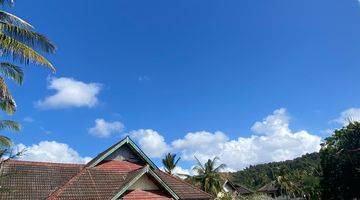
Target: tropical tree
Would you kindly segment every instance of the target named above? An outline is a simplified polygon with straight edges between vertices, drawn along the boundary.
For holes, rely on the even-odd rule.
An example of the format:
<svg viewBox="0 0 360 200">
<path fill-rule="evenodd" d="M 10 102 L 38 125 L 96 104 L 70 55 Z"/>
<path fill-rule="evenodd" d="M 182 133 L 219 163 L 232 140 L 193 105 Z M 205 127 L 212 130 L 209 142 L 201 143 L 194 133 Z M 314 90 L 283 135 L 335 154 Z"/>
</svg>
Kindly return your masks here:
<svg viewBox="0 0 360 200">
<path fill-rule="evenodd" d="M 217 163 L 219 159 L 218 157 L 213 158 L 212 161 L 210 158 L 206 163 L 202 164 L 199 160 L 199 159 L 195 157 L 197 164 L 193 169 L 197 175 L 193 176 L 192 180 L 200 186 L 202 190 L 212 194 L 217 195 L 222 189 L 220 173 L 221 169 L 222 170 L 227 166 L 224 164 L 217 165 Z"/>
<path fill-rule="evenodd" d="M 347 126 L 335 131 L 333 135 L 325 139 L 325 140 L 320 151 L 322 172 L 323 172 L 322 178 L 320 182 L 322 199 L 360 199 L 360 192 L 359 188 L 360 182 L 360 122 L 350 122 Z"/>
<path fill-rule="evenodd" d="M 181 158 L 179 156 L 176 160 L 176 154 L 174 154 L 168 153 L 162 161 L 163 164 L 166 172 L 171 175 L 173 175 L 173 171 L 177 165 L 177 164 Z"/>
<path fill-rule="evenodd" d="M 47 53 L 54 53 L 56 49 L 54 44 L 44 36 L 36 32 L 35 31 L 34 27 L 24 20 L 1 9 L 0 10 L 0 59 L 0 109 L 11 115 L 16 111 L 16 104 L 14 99 L 11 94 L 5 81 L 5 78 L 8 78 L 20 85 L 23 83 L 24 74 L 22 68 L 12 62 L 27 65 L 32 64 L 41 65 L 49 68 L 54 72 L 55 70 L 54 65 L 38 52 Z M 0 130 L 7 129 L 18 131 L 20 130 L 20 125 L 14 121 L 6 120 L 0 120 Z M 7 137 L 0 135 L 0 148 L 8 148 L 11 144 L 11 140 Z M 0 7 L 3 8 L 7 6 L 13 6 L 15 0 L 0 0 Z"/>
<path fill-rule="evenodd" d="M 283 174 L 283 175 L 278 176 L 275 181 L 275 185 L 278 189 L 281 195 L 284 196 L 292 198 L 294 198 L 300 195 L 302 192 L 296 184 L 291 180 L 290 179 L 287 174 Z"/>
</svg>

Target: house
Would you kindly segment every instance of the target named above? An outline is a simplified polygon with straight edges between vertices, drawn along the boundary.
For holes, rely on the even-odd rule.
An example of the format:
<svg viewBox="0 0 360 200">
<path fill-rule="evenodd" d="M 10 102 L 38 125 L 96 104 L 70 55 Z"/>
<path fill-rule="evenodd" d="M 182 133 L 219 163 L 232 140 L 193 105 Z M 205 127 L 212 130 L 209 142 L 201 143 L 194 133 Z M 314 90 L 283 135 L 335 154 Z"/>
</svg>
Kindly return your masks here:
<svg viewBox="0 0 360 200">
<path fill-rule="evenodd" d="M 255 193 L 251 190 L 241 185 L 235 184 L 234 185 L 239 196 L 245 196 L 254 194 Z"/>
<path fill-rule="evenodd" d="M 178 178 L 161 171 L 128 136 L 126 138 L 115 144 L 97 156 L 85 165 L 77 164 L 68 164 L 37 162 L 10 160 L 3 165 L 1 171 L 5 176 L 0 181 L 1 189 L 6 191 L 0 193 L 0 199 L 15 200 L 27 199 L 70 200 L 84 199 L 88 200 L 121 199 L 128 200 L 135 199 L 139 200 L 143 199 L 166 200 L 172 199 L 177 200 L 205 200 L 212 199 L 212 196 L 189 184 Z"/>
<path fill-rule="evenodd" d="M 258 192 L 264 194 L 265 194 L 274 198 L 278 196 L 279 196 L 279 192 L 277 188 L 276 188 L 274 183 L 272 182 L 271 182 L 267 184 L 258 189 Z"/>
<path fill-rule="evenodd" d="M 223 182 L 223 191 L 227 193 L 229 193 L 235 198 L 239 196 L 245 196 L 249 195 L 254 194 L 254 192 L 247 188 L 243 186 L 236 184 L 235 184 L 228 180 L 225 180 L 224 184 Z M 219 195 L 222 196 L 222 194 Z"/>
</svg>

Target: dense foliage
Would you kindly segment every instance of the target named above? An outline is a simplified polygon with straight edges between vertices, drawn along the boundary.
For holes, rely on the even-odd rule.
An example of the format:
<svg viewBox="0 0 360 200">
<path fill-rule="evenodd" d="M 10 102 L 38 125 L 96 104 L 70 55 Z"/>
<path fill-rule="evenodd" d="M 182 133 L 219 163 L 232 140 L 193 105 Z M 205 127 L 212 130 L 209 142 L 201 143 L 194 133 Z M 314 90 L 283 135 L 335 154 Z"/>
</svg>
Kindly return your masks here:
<svg viewBox="0 0 360 200">
<path fill-rule="evenodd" d="M 321 158 L 321 165 L 323 172 L 323 178 L 321 181 L 322 199 L 356 199 L 360 198 L 360 126 L 360 122 L 353 122 L 340 130 L 336 130 L 334 134 L 330 137 L 326 138 L 324 143 L 320 152 Z"/>
<path fill-rule="evenodd" d="M 243 170 L 233 173 L 232 176 L 233 182 L 249 187 L 251 189 L 257 190 L 258 189 L 266 184 L 276 180 L 278 176 L 285 174 L 283 173 L 291 172 L 293 179 L 297 177 L 301 174 L 306 174 L 310 175 L 317 174 L 319 169 L 320 157 L 318 153 L 310 153 L 312 154 L 307 154 L 301 157 L 291 160 L 279 162 L 273 162 L 264 164 L 260 164 L 252 166 L 250 166 Z"/>
<path fill-rule="evenodd" d="M 283 195 L 294 196 L 301 196 L 306 195 L 310 199 L 316 199 L 320 196 L 319 189 L 319 185 L 321 172 L 319 167 L 320 161 L 320 155 L 317 153 L 311 153 L 295 159 L 281 162 L 275 162 L 250 166 L 243 170 L 233 173 L 231 178 L 233 182 L 243 185 L 251 189 L 256 190 L 265 185 L 271 183 L 275 185 L 279 189 L 279 193 Z"/>
<path fill-rule="evenodd" d="M 360 183 L 360 122 L 351 122 L 345 127 L 339 130 L 335 130 L 334 134 L 327 138 L 323 144 L 320 153 L 313 153 L 302 156 L 293 160 L 263 164 L 252 166 L 232 174 L 231 178 L 233 182 L 246 186 L 254 190 L 256 190 L 265 185 L 271 183 L 278 189 L 279 194 L 289 196 L 305 196 L 309 199 L 323 199 L 360 199 L 360 193 L 359 187 Z"/>
</svg>

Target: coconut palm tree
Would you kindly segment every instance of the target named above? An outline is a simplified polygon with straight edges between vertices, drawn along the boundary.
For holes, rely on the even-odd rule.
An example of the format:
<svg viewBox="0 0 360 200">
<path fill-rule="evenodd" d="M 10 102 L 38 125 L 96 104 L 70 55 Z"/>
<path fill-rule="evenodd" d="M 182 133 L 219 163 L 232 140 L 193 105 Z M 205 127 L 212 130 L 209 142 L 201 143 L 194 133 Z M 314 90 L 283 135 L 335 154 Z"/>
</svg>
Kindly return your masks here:
<svg viewBox="0 0 360 200">
<path fill-rule="evenodd" d="M 34 31 L 34 27 L 24 20 L 14 15 L 4 11 L 5 10 L 0 10 L 0 50 L 4 59 L 10 57 L 14 60 L 18 61 L 22 64 L 28 64 L 32 63 L 42 65 L 48 67 L 55 72 L 54 66 L 43 56 L 38 52 L 49 53 L 54 53 L 56 49 L 54 44 L 48 39 L 44 36 Z M 4 7 L 6 5 L 13 5 L 14 0 L 0 0 L 0 6 Z"/>
<path fill-rule="evenodd" d="M 14 113 L 16 108 L 16 104 L 5 82 L 3 77 L 9 78 L 18 84 L 22 84 L 23 80 L 23 73 L 22 69 L 10 63 L 2 62 L 4 63 L 0 63 L 0 75 L 1 73 L 0 80 L 0 109 L 11 115 L 12 114 Z M 20 129 L 20 125 L 14 121 L 8 120 L 0 120 L 0 130 L 8 129 L 10 130 L 19 131 Z M 10 139 L 9 138 L 2 135 L 0 135 L 0 150 L 9 148 L 12 144 Z"/>
<path fill-rule="evenodd" d="M 177 165 L 177 164 L 181 158 L 179 156 L 176 160 L 176 154 L 174 154 L 168 153 L 162 161 L 163 164 L 165 169 L 165 172 L 171 175 L 173 175 L 173 171 Z"/>
<path fill-rule="evenodd" d="M 219 172 L 227 166 L 224 164 L 217 165 L 218 157 L 213 158 L 212 161 L 210 158 L 206 163 L 202 164 L 199 160 L 199 159 L 195 157 L 197 164 L 193 169 L 197 175 L 193 176 L 192 179 L 194 182 L 200 185 L 201 189 L 209 193 L 216 195 L 222 190 L 221 179 Z"/>
<path fill-rule="evenodd" d="M 274 182 L 276 189 L 277 187 L 281 195 L 286 196 L 287 200 L 289 198 L 294 198 L 298 196 L 303 193 L 296 183 L 292 180 L 289 177 L 289 172 L 285 170 L 287 169 L 282 168 L 280 171 L 279 176 L 277 176 Z"/>
<path fill-rule="evenodd" d="M 1 9 L 0 10 L 0 75 L 0 109 L 11 115 L 16 111 L 16 103 L 9 90 L 5 81 L 5 77 L 11 79 L 20 85 L 23 83 L 24 74 L 22 68 L 10 62 L 11 61 L 26 65 L 33 64 L 42 65 L 49 68 L 54 72 L 55 68 L 46 58 L 38 52 L 47 53 L 54 53 L 56 49 L 54 44 L 44 36 L 34 31 L 34 27 L 24 20 Z M 18 131 L 20 130 L 20 125 L 14 121 L 6 120 L 0 120 L 0 130 L 7 129 Z M 11 140 L 7 137 L 0 135 L 0 147 L 5 148 L 11 146 Z M 11 6 L 14 4 L 14 0 L 0 0 L 0 8 L 4 8 L 6 6 Z"/>
</svg>

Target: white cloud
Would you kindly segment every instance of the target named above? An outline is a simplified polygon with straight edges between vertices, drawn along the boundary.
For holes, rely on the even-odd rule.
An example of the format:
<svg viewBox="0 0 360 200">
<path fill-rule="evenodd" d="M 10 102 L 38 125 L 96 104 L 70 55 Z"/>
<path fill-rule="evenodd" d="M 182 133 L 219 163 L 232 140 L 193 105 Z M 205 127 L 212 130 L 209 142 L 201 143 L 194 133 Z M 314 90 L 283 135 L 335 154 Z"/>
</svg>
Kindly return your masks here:
<svg viewBox="0 0 360 200">
<path fill-rule="evenodd" d="M 21 160 L 34 161 L 45 162 L 68 163 L 79 163 L 81 164 L 86 163 L 92 159 L 89 157 L 81 157 L 74 149 L 70 148 L 67 144 L 63 143 L 59 143 L 55 141 L 42 141 L 38 144 L 34 144 L 30 146 L 27 146 L 23 144 L 18 144 L 17 147 L 18 151 L 25 150 L 23 154 L 19 159 Z"/>
<path fill-rule="evenodd" d="M 289 124 L 290 118 L 285 109 L 278 109 L 261 121 L 255 122 L 251 129 L 253 134 L 248 137 L 240 137 L 236 139 L 229 139 L 225 133 L 218 131 L 213 133 L 204 131 L 198 132 L 193 132 L 186 134 L 183 138 L 175 140 L 169 146 L 165 142 L 163 136 L 152 130 L 151 131 L 156 137 L 156 139 L 151 139 L 144 134 L 140 134 L 134 139 L 138 139 L 141 147 L 145 149 L 152 149 L 146 151 L 151 156 L 156 155 L 157 157 L 161 155 L 159 152 L 167 152 L 162 149 L 170 150 L 173 152 L 179 152 L 183 161 L 194 161 L 194 155 L 203 162 L 216 156 L 220 157 L 220 162 L 227 165 L 227 171 L 239 170 L 250 165 L 261 163 L 291 159 L 302 155 L 308 153 L 314 152 L 320 149 L 321 138 L 304 130 L 294 131 L 289 128 Z"/>
<path fill-rule="evenodd" d="M 255 122 L 251 129 L 253 132 L 259 135 L 271 135 L 277 133 L 286 133 L 290 132 L 289 127 L 288 128 L 290 118 L 286 113 L 286 109 L 282 108 L 275 110 L 272 115 L 270 115 L 263 119 L 263 121 L 259 122 Z"/>
<path fill-rule="evenodd" d="M 117 121 L 111 122 L 107 122 L 103 119 L 100 118 L 95 120 L 95 126 L 90 128 L 89 129 L 89 133 L 93 135 L 101 138 L 105 138 L 109 137 L 113 134 L 115 133 L 119 133 L 123 130 L 124 126 L 121 122 Z"/>
<path fill-rule="evenodd" d="M 37 107 L 44 109 L 56 109 L 74 107 L 93 107 L 99 103 L 97 96 L 101 89 L 100 85 L 96 83 L 85 83 L 72 78 L 62 77 L 60 78 L 50 78 L 48 89 L 56 90 L 55 94 L 47 97 L 43 100 L 39 100 L 36 104 Z"/>
<path fill-rule="evenodd" d="M 348 121 L 360 121 L 360 108 L 350 108 L 348 109 L 343 111 L 338 118 L 334 120 L 336 122 L 345 126 L 350 122 Z"/>
<path fill-rule="evenodd" d="M 174 147 L 180 150 L 183 158 L 191 160 L 195 154 L 202 162 L 217 155 L 222 162 L 226 164 L 229 169 L 241 169 L 251 164 L 275 161 L 280 161 L 297 157 L 310 152 L 318 151 L 320 147 L 321 139 L 320 137 L 311 134 L 304 130 L 294 132 L 289 127 L 289 122 L 290 118 L 287 114 L 285 109 L 278 109 L 273 112 L 273 114 L 268 116 L 260 122 L 255 122 L 251 129 L 255 134 L 248 137 L 240 137 L 234 140 L 230 140 L 222 133 L 217 132 L 204 134 L 203 132 L 192 133 L 192 137 L 187 137 L 189 134 L 182 139 L 182 143 L 185 144 L 196 143 L 195 135 L 207 135 L 207 141 L 214 141 L 207 144 L 201 145 L 197 149 L 197 146 L 183 146 L 179 148 L 175 144 Z M 204 138 L 198 137 L 199 141 Z M 203 143 L 203 141 L 198 142 Z"/>
<path fill-rule="evenodd" d="M 178 139 L 172 142 L 172 147 L 177 150 L 180 150 L 182 155 L 182 159 L 187 160 L 192 160 L 194 159 L 194 155 L 198 157 L 200 159 L 206 157 L 210 157 L 207 155 L 215 155 L 217 154 L 220 147 L 219 145 L 227 141 L 228 141 L 228 137 L 223 133 L 218 131 L 219 132 L 211 133 L 203 131 L 199 132 L 191 133 L 186 134 L 184 138 L 182 139 Z"/>
<path fill-rule="evenodd" d="M 173 175 L 174 174 L 183 179 L 184 179 L 188 176 L 185 175 L 194 175 L 193 170 L 189 169 L 186 169 L 179 166 L 176 166 L 173 171 Z M 159 168 L 163 171 L 166 172 L 164 166 L 163 166 Z"/>
<path fill-rule="evenodd" d="M 142 149 L 148 156 L 153 157 L 162 157 L 162 156 L 170 151 L 170 147 L 166 144 L 164 137 L 157 132 L 151 129 L 141 129 L 130 132 L 130 136 L 138 142 Z"/>
</svg>

